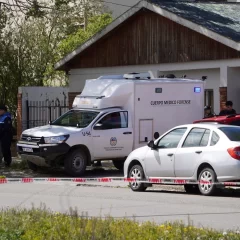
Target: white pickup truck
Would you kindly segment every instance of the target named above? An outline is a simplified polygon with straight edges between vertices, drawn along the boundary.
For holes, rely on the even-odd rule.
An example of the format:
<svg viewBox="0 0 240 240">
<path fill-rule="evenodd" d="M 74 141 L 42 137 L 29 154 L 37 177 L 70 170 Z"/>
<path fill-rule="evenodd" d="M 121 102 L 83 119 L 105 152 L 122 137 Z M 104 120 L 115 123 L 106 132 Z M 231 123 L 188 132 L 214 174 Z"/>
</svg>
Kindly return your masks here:
<svg viewBox="0 0 240 240">
<path fill-rule="evenodd" d="M 147 142 L 157 137 L 168 129 L 177 125 L 192 123 L 194 120 L 203 118 L 204 104 L 204 82 L 200 80 L 180 79 L 176 78 L 172 79 L 165 78 L 153 79 L 146 75 L 136 74 L 129 75 L 126 74 L 121 76 L 117 75 L 113 76 L 103 76 L 97 79 L 87 80 L 84 88 L 81 94 L 75 98 L 73 105 L 73 109 L 63 115 L 49 125 L 30 129 L 24 131 L 18 144 L 18 151 L 22 158 L 28 161 L 29 166 L 32 170 L 36 170 L 40 166 L 50 167 L 63 166 L 68 174 L 72 176 L 80 176 L 84 174 L 86 167 L 90 165 L 95 161 L 108 160 L 112 160 L 115 167 L 122 170 L 125 159 L 133 150 L 147 144 Z"/>
</svg>

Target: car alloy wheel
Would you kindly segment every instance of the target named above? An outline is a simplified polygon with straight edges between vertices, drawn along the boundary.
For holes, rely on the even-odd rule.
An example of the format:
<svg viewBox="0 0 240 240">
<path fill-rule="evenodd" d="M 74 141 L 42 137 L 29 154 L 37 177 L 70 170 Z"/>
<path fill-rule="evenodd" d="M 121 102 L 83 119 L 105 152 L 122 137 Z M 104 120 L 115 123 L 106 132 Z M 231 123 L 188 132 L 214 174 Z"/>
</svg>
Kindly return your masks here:
<svg viewBox="0 0 240 240">
<path fill-rule="evenodd" d="M 216 175 L 212 168 L 204 168 L 199 175 L 198 182 L 199 180 L 198 186 L 201 193 L 201 194 L 206 195 L 213 195 L 215 193 L 216 189 L 216 184 L 215 186 L 216 180 Z"/>
<path fill-rule="evenodd" d="M 144 178 L 144 173 L 143 168 L 139 165 L 134 165 L 129 172 L 129 176 L 130 178 L 134 178 L 139 180 L 143 180 Z M 134 191 L 145 191 L 147 187 L 146 184 L 136 181 L 132 181 L 134 182 L 130 182 L 130 188 Z"/>
</svg>

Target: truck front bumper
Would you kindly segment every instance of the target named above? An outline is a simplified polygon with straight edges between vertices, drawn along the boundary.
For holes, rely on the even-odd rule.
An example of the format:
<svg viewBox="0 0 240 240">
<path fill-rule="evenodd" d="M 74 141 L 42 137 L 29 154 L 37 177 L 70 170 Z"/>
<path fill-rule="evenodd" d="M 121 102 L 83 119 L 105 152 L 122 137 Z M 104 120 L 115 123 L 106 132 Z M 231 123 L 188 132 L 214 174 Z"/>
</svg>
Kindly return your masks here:
<svg viewBox="0 0 240 240">
<path fill-rule="evenodd" d="M 23 160 L 29 161 L 37 165 L 38 166 L 46 167 L 50 167 L 56 165 L 57 160 L 58 160 L 62 157 L 63 157 L 68 153 L 70 149 L 69 145 L 65 143 L 57 144 L 27 144 L 22 142 L 18 142 L 17 144 L 18 152 Z"/>
</svg>

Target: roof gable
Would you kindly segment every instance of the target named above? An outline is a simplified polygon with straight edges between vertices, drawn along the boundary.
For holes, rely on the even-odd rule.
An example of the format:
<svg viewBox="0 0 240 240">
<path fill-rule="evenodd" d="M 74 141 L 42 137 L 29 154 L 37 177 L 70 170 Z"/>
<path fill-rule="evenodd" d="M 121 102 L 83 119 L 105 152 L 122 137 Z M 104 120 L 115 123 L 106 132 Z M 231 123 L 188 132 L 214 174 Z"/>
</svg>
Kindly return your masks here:
<svg viewBox="0 0 240 240">
<path fill-rule="evenodd" d="M 74 58 L 86 49 L 102 38 L 117 27 L 143 8 L 147 9 L 160 15 L 172 21 L 182 25 L 197 32 L 225 45 L 238 51 L 240 51 L 240 33 L 234 30 L 232 27 L 236 25 L 237 29 L 240 28 L 237 14 L 232 14 L 233 19 L 228 21 L 229 25 L 227 28 L 225 22 L 225 27 L 221 31 L 221 26 L 224 26 L 224 22 L 227 18 L 227 14 L 230 14 L 226 12 L 224 16 L 221 16 L 220 13 L 223 9 L 223 5 L 228 6 L 227 4 L 212 3 L 210 4 L 206 3 L 202 3 L 178 2 L 173 0 L 167 1 L 161 0 L 152 0 L 152 3 L 141 1 L 115 20 L 104 29 L 98 33 L 89 40 L 69 54 L 61 60 L 55 65 L 55 68 L 60 70 L 64 69 L 64 65 Z M 204 20 L 205 16 L 199 16 L 200 12 L 205 13 L 207 21 L 205 23 Z M 235 13 L 236 9 L 238 12 L 238 7 L 236 8 L 229 8 Z M 213 6 L 218 7 L 219 5 L 218 14 L 213 11 L 218 11 Z M 201 10 L 204 6 L 208 9 Z M 235 4 L 229 4 L 232 5 L 237 5 Z M 183 9 L 186 7 L 186 10 Z M 238 5 L 240 7 L 239 3 Z"/>
</svg>

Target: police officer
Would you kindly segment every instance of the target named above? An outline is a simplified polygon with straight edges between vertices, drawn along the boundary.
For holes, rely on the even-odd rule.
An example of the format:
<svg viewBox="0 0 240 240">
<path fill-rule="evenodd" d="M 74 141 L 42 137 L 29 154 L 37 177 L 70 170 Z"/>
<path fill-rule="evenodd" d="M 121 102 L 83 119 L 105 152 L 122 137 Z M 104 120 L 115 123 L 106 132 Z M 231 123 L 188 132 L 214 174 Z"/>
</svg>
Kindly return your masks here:
<svg viewBox="0 0 240 240">
<path fill-rule="evenodd" d="M 6 166 L 10 166 L 12 161 L 11 152 L 11 144 L 13 135 L 12 132 L 12 124 L 11 115 L 8 111 L 7 113 L 7 107 L 4 105 L 0 104 L 0 139 L 2 154 L 4 159 L 5 165 Z"/>
<path fill-rule="evenodd" d="M 235 108 L 234 110 L 233 107 L 233 102 L 231 101 L 226 101 L 225 106 L 227 107 L 221 111 L 220 111 L 219 115 L 222 116 L 230 115 L 235 114 L 236 114 Z"/>
<path fill-rule="evenodd" d="M 209 118 L 214 117 L 214 114 L 212 113 L 211 108 L 210 106 L 205 106 L 204 109 L 204 118 Z"/>
</svg>

